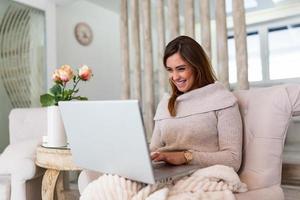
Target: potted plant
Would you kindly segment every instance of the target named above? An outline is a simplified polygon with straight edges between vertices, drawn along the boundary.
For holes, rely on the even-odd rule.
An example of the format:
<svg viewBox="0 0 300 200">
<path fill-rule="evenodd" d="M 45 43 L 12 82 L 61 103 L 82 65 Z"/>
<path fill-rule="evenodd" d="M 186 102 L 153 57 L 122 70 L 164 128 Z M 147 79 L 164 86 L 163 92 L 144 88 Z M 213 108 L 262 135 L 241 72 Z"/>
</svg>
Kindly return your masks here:
<svg viewBox="0 0 300 200">
<path fill-rule="evenodd" d="M 47 141 L 46 145 L 50 147 L 62 147 L 67 145 L 67 140 L 63 124 L 58 106 L 59 101 L 84 100 L 88 100 L 88 98 L 78 95 L 79 90 L 78 85 L 80 81 L 88 81 L 92 76 L 92 70 L 88 66 L 84 65 L 80 66 L 76 73 L 70 65 L 63 65 L 55 70 L 52 76 L 52 78 L 55 84 L 50 88 L 49 92 L 40 96 L 40 102 L 43 107 L 47 107 L 47 115 L 48 119 L 47 130 L 48 130 L 47 137 Z M 68 87 L 71 79 L 73 83 L 71 87 Z"/>
</svg>

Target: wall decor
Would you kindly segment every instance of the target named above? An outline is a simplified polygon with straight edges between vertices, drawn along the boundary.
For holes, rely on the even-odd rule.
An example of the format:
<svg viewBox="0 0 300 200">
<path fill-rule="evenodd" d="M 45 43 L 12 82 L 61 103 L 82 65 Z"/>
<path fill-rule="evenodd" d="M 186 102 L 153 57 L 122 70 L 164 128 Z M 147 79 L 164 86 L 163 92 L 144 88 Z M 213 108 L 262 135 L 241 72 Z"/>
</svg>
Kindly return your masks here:
<svg viewBox="0 0 300 200">
<path fill-rule="evenodd" d="M 75 37 L 78 42 L 82 45 L 84 46 L 88 46 L 93 40 L 93 32 L 91 28 L 87 23 L 83 22 L 80 22 L 76 24 L 74 31 Z"/>
</svg>

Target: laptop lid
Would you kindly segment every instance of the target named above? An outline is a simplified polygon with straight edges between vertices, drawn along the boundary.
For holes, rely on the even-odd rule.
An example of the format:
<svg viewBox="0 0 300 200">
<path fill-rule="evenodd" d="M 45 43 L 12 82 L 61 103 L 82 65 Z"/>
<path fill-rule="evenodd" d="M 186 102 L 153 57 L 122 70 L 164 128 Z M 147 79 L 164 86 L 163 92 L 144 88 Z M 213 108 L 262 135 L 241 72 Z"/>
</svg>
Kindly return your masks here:
<svg viewBox="0 0 300 200">
<path fill-rule="evenodd" d="M 59 102 L 59 106 L 74 161 L 77 166 L 88 169 L 101 172 L 120 175 L 130 179 L 152 184 L 155 182 L 147 143 L 142 119 L 138 101 L 136 100 L 117 100 L 113 101 L 77 101 Z"/>
</svg>

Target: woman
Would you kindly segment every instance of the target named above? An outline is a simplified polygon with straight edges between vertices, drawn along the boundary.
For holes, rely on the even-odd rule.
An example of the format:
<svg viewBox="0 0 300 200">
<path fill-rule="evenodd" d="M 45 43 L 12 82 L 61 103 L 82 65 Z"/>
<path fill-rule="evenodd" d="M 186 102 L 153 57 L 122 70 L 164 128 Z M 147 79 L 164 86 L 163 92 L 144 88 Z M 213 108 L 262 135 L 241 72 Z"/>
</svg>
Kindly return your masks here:
<svg viewBox="0 0 300 200">
<path fill-rule="evenodd" d="M 226 165 L 234 168 L 235 172 L 239 169 L 241 161 L 242 131 L 242 124 L 236 98 L 219 83 L 215 82 L 216 79 L 214 75 L 206 54 L 198 43 L 192 39 L 186 36 L 180 36 L 169 43 L 165 49 L 164 60 L 165 67 L 169 74 L 170 83 L 172 87 L 172 92 L 171 96 L 165 96 L 159 104 L 157 110 L 155 117 L 155 125 L 150 148 L 152 153 L 151 158 L 155 161 L 164 161 L 168 163 L 176 165 L 188 164 L 197 164 L 201 167 L 206 167 L 217 164 Z M 158 193 L 153 192 L 159 189 L 154 186 L 149 185 L 145 187 L 139 183 L 132 181 L 127 181 L 119 177 L 104 175 L 87 187 L 81 197 L 82 200 L 87 199 L 102 199 L 119 194 L 128 196 L 132 199 L 139 197 L 148 197 L 152 199 L 157 199 L 157 195 L 168 196 L 178 199 L 198 199 L 198 195 L 202 195 L 202 189 L 196 188 L 203 183 L 197 176 L 181 180 L 184 182 L 174 182 L 174 188 L 170 185 L 158 191 Z M 220 179 L 222 184 L 226 185 L 228 180 L 222 179 L 223 177 L 236 177 L 223 168 L 217 173 L 224 173 Z M 203 185 L 212 184 L 208 187 L 216 187 L 215 181 L 207 182 Z M 239 180 L 234 187 L 238 188 L 242 185 Z M 233 181 L 229 181 L 231 185 Z M 187 184 L 189 189 L 186 189 Z"/>
<path fill-rule="evenodd" d="M 220 164 L 233 167 L 236 172 L 239 168 L 241 163 L 242 137 L 242 124 L 237 102 L 236 98 L 230 92 L 217 82 L 209 61 L 204 51 L 198 43 L 190 37 L 184 36 L 179 36 L 169 43 L 166 47 L 164 55 L 164 65 L 169 75 L 169 79 L 172 90 L 171 96 L 165 96 L 159 103 L 155 117 L 155 126 L 150 146 L 151 152 L 151 159 L 154 161 L 164 161 L 168 163 L 176 165 L 188 164 L 197 164 L 201 167 L 206 167 L 216 164 Z"/>
</svg>

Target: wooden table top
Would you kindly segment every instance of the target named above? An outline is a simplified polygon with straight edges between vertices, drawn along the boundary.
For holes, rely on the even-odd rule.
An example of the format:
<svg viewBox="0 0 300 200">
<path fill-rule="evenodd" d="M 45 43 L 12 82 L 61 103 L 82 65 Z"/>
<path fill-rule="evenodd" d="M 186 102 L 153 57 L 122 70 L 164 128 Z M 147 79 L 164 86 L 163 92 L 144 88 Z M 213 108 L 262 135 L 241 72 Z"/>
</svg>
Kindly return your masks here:
<svg viewBox="0 0 300 200">
<path fill-rule="evenodd" d="M 36 164 L 42 168 L 60 170 L 65 170 L 70 171 L 77 170 L 81 170 L 81 168 L 77 167 L 74 163 L 72 157 L 72 155 L 70 149 L 58 148 L 49 148 L 41 146 L 39 146 L 36 151 Z"/>
</svg>

